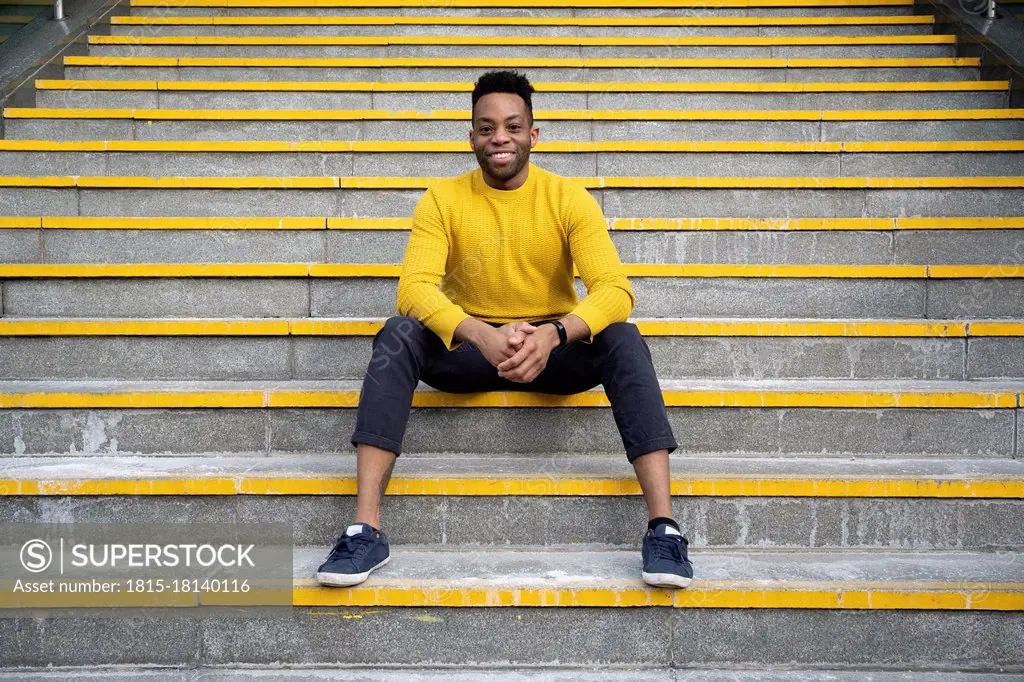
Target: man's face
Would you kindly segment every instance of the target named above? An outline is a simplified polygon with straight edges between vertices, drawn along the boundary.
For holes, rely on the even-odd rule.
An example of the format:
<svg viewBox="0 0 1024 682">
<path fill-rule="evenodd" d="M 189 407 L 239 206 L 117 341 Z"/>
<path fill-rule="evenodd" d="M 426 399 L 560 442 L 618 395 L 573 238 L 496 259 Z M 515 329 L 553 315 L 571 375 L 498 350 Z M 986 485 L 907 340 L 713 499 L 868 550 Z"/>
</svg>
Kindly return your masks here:
<svg viewBox="0 0 1024 682">
<path fill-rule="evenodd" d="M 518 95 L 511 93 L 490 93 L 480 98 L 477 103 L 470 136 L 470 142 L 483 172 L 492 186 L 516 188 L 525 180 L 530 151 L 537 142 L 540 129 L 532 127 L 525 101 Z"/>
</svg>

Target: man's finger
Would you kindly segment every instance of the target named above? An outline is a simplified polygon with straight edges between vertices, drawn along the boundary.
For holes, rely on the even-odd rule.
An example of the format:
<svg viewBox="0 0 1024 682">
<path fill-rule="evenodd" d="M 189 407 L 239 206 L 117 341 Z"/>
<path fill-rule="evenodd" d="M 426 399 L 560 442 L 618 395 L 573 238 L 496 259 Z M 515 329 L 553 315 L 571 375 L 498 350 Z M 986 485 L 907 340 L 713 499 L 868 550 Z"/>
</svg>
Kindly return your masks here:
<svg viewBox="0 0 1024 682">
<path fill-rule="evenodd" d="M 507 371 L 519 366 L 530 353 L 534 345 L 525 345 L 514 355 L 497 366 L 498 369 L 502 371 Z"/>
</svg>

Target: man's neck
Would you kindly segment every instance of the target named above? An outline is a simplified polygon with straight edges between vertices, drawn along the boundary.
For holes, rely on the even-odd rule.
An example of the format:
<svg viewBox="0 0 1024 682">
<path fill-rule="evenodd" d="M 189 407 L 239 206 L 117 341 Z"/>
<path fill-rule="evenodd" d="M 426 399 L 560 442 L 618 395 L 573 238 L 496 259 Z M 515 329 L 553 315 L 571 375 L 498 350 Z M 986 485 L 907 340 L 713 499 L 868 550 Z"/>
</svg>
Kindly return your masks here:
<svg viewBox="0 0 1024 682">
<path fill-rule="evenodd" d="M 491 188 L 506 191 L 517 189 L 526 183 L 529 173 L 530 164 L 528 161 L 521 171 L 514 176 L 504 181 L 497 180 L 489 175 L 481 169 L 484 182 Z"/>
</svg>

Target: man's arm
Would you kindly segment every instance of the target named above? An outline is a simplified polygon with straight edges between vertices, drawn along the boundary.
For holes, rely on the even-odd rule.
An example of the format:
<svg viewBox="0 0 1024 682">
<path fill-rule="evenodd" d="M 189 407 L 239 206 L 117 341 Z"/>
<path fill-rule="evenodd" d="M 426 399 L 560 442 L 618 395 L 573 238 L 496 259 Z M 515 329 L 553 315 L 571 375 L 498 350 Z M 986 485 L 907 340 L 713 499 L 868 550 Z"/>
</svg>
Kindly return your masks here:
<svg viewBox="0 0 1024 682">
<path fill-rule="evenodd" d="M 589 293 L 562 321 L 569 333 L 571 316 L 579 318 L 588 329 L 584 333 L 578 324 L 572 323 L 580 338 L 589 343 L 609 324 L 626 321 L 635 304 L 635 296 L 608 230 L 607 222 L 595 198 L 583 186 L 573 183 L 575 191 L 571 192 L 567 209 L 569 246 L 576 267 Z"/>
<path fill-rule="evenodd" d="M 455 338 L 456 330 L 468 319 L 472 319 L 461 307 L 450 300 L 439 287 L 445 272 L 449 246 L 448 238 L 440 208 L 432 189 L 428 189 L 418 201 L 413 214 L 411 233 L 405 251 L 398 285 L 397 300 L 398 314 L 415 317 L 438 335 L 449 350 L 454 350 L 465 338 Z"/>
</svg>

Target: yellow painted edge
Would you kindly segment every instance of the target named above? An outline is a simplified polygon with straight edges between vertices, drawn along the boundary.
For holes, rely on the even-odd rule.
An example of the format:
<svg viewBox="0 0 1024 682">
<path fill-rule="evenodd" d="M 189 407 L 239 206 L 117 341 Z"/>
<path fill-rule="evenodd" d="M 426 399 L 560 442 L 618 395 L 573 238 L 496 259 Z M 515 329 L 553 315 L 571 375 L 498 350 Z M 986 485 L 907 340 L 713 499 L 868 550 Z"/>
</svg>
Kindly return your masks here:
<svg viewBox="0 0 1024 682">
<path fill-rule="evenodd" d="M 802 321 L 786 320 L 774 321 L 658 320 L 638 320 L 634 322 L 643 336 L 731 336 L 776 337 L 930 337 L 957 338 L 967 336 L 967 323 L 959 321 L 935 321 L 923 322 L 901 321 Z"/>
<path fill-rule="evenodd" d="M 672 495 L 711 497 L 759 497 L 1024 499 L 1024 480 L 831 479 L 811 478 L 736 478 L 674 479 L 671 484 Z M 18 479 L 0 480 L 0 496 L 107 495 L 355 495 L 357 482 L 352 478 L 309 478 L 290 476 L 246 477 L 218 476 L 211 478 L 174 477 L 127 479 Z M 636 480 L 615 478 L 529 477 L 513 478 L 428 478 L 406 477 L 392 479 L 386 492 L 390 495 L 415 496 L 637 496 L 643 494 Z"/>
<path fill-rule="evenodd" d="M 467 153 L 472 150 L 468 142 L 442 141 L 159 141 L 113 140 L 65 141 L 12 139 L 0 141 L 0 152 L 92 152 L 169 153 L 401 153 Z M 870 142 L 746 142 L 612 141 L 590 142 L 552 141 L 538 143 L 533 150 L 539 153 L 752 153 L 775 154 L 808 153 L 958 153 L 1024 152 L 1024 141 Z"/>
<path fill-rule="evenodd" d="M 652 46 L 656 47 L 687 46 L 794 46 L 955 44 L 955 35 L 929 34 L 925 35 L 865 36 L 679 36 L 650 37 L 644 36 L 559 37 L 545 36 L 414 36 L 392 35 L 370 36 L 299 36 L 217 35 L 181 36 L 90 35 L 87 39 L 91 45 L 163 46 L 359 46 L 420 45 L 459 46 L 494 45 L 521 46 Z"/>
<path fill-rule="evenodd" d="M 1024 322 L 1016 322 L 980 321 L 978 322 L 970 322 L 968 326 L 969 332 L 969 336 L 1020 336 L 1024 335 Z"/>
<path fill-rule="evenodd" d="M 287 263 L 150 263 L 30 264 L 0 264 L 0 277 L 18 278 L 29 277 L 398 277 L 402 268 L 399 264 Z M 623 266 L 627 276 L 638 277 L 841 278 L 1024 278 L 1024 266 L 1014 265 L 832 265 L 657 264 L 631 263 Z"/>
<path fill-rule="evenodd" d="M 374 585 L 344 589 L 313 587 L 310 581 L 298 582 L 293 592 L 293 605 L 297 606 L 492 607 L 618 607 L 671 606 L 677 608 L 782 608 L 908 610 L 986 610 L 1015 611 L 1024 610 L 1024 591 L 994 591 L 985 584 L 979 584 L 976 589 L 929 590 L 925 589 L 864 589 L 840 582 L 823 589 L 792 588 L 783 581 L 766 585 L 735 588 L 730 581 L 696 581 L 686 590 L 651 589 L 638 581 L 617 589 L 555 588 L 432 588 Z"/>
<path fill-rule="evenodd" d="M 0 217 L 0 229 L 42 228 L 42 219 L 37 217 Z"/>
<path fill-rule="evenodd" d="M 94 320 L 42 319 L 0 319 L 0 335 L 12 336 L 67 335 L 233 335 L 316 335 L 365 336 L 375 334 L 383 325 L 382 319 L 322 319 L 310 318 L 276 319 L 98 319 Z M 644 336 L 703 336 L 891 338 L 898 337 L 961 338 L 972 335 L 1024 336 L 1024 323 L 971 323 L 960 321 L 878 321 L 786 320 L 767 321 L 723 320 L 673 320 L 641 319 L 634 322 Z M 973 332 L 976 324 L 981 329 L 980 333 Z"/>
<path fill-rule="evenodd" d="M 928 277 L 933 278 L 1015 278 L 1024 276 L 1024 265 L 1014 265 L 993 264 L 989 265 L 928 265 Z"/>
<path fill-rule="evenodd" d="M 304 57 L 289 58 L 217 57 L 123 57 L 101 56 L 64 56 L 63 66 L 102 67 L 243 67 L 350 68 L 481 68 L 504 67 L 535 68 L 915 68 L 980 67 L 980 58 L 968 57 L 946 58 L 824 58 L 817 59 L 777 58 L 460 58 L 348 57 L 326 58 Z"/>
<path fill-rule="evenodd" d="M 133 392 L 57 393 L 18 393 L 0 394 L 0 408 L 97 408 L 272 407 L 357 407 L 359 391 L 270 391 Z M 840 392 L 704 391 L 666 391 L 662 392 L 667 407 L 789 407 L 904 408 L 971 408 L 978 409 L 1013 408 L 1018 406 L 1018 393 L 995 393 L 973 392 L 941 393 L 904 392 L 890 393 L 858 391 Z M 427 391 L 416 393 L 413 400 L 414 407 L 609 407 L 605 393 L 592 391 L 566 396 L 514 391 L 458 394 Z"/>
<path fill-rule="evenodd" d="M 0 264 L 0 277 L 215 277 L 398 277 L 402 267 L 397 264 L 280 263 L 101 263 L 97 264 Z M 859 278 L 925 278 L 928 266 L 937 268 L 946 266 L 900 265 L 745 265 L 723 264 L 625 264 L 626 276 L 667 277 L 712 277 Z M 944 277 L 977 277 L 995 266 L 954 266 L 955 271 L 940 271 Z M 1000 274 L 1006 277 L 1024 277 L 1024 268 L 1017 267 L 1012 274 Z"/>
<path fill-rule="evenodd" d="M 657 231 L 735 231 L 739 230 L 780 231 L 806 230 L 817 231 L 850 230 L 861 231 L 922 230 L 1024 229 L 1024 217 L 900 218 L 801 218 L 785 219 L 705 218 L 619 218 L 610 220 L 610 229 L 618 231 L 648 230 Z M 258 218 L 202 217 L 107 217 L 42 216 L 38 217 L 0 217 L 0 227 L 6 228 L 93 229 L 121 229 L 228 230 L 241 229 L 264 230 L 314 230 L 325 229 L 358 230 L 411 230 L 411 219 L 407 217 L 383 218 L 305 217 Z"/>
<path fill-rule="evenodd" d="M 621 110 L 534 110 L 534 118 L 540 120 L 652 120 L 685 121 L 740 120 L 747 121 L 815 121 L 828 120 L 861 121 L 881 120 L 890 121 L 913 120 L 1001 120 L 1024 119 L 1024 109 L 997 109 L 913 110 Z M 271 110 L 247 109 L 118 109 L 32 108 L 10 107 L 3 110 L 3 117 L 13 119 L 129 119 L 146 121 L 159 120 L 287 120 L 469 120 L 470 112 L 466 110 L 346 110 L 342 109 L 302 110 L 285 109 Z"/>
<path fill-rule="evenodd" d="M 42 216 L 42 227 L 49 229 L 158 229 L 181 230 L 318 230 L 326 228 L 327 219 L 322 217 L 286 217 L 280 218 L 236 217 L 112 217 Z"/>
<path fill-rule="evenodd" d="M 935 24 L 934 15 L 872 15 L 827 17 L 817 16 L 774 17 L 765 16 L 745 17 L 496 17 L 401 15 L 323 16 L 200 16 L 190 17 L 168 16 L 161 17 L 123 15 L 111 17 L 111 24 L 118 25 L 379 25 L 387 26 L 400 25 L 548 25 L 571 26 L 716 26 L 879 25 Z"/>
<path fill-rule="evenodd" d="M 549 92 L 781 92 L 787 93 L 810 92 L 940 92 L 963 91 L 1007 91 L 1010 81 L 977 81 L 807 82 L 626 82 L 533 82 L 534 90 Z M 449 82 L 350 82 L 328 81 L 175 81 L 59 80 L 40 79 L 35 82 L 36 89 L 67 90 L 140 90 L 255 92 L 291 91 L 302 92 L 380 91 L 385 92 L 468 92 L 472 90 L 473 83 Z"/>
<path fill-rule="evenodd" d="M 862 231 L 921 230 L 1024 229 L 1024 217 L 900 218 L 801 218 L 785 219 L 705 218 L 619 218 L 610 220 L 610 229 L 618 231 L 650 230 L 655 231 L 736 231 L 740 230 L 769 231 L 791 231 L 798 230 L 821 231 L 849 230 Z M 104 217 L 46 216 L 39 217 L 0 217 L 0 228 L 98 229 L 247 230 L 311 230 L 328 229 L 355 230 L 411 230 L 411 217 L 382 218 L 304 217 L 259 218 L 201 217 Z"/>
<path fill-rule="evenodd" d="M 365 7 L 409 7 L 420 8 L 441 7 L 554 7 L 579 8 L 622 7 L 645 8 L 650 6 L 648 0 L 359 0 L 354 6 L 350 0 L 131 0 L 130 6 L 135 7 Z M 912 4 L 912 0 L 716 0 L 715 7 L 849 7 L 872 6 L 904 6 Z M 703 0 L 660 0 L 659 7 L 706 7 L 707 3 Z M 39 4 L 41 0 L 19 0 L 16 4 Z"/>
<path fill-rule="evenodd" d="M 747 189 L 770 188 L 811 189 L 954 189 L 977 188 L 1024 188 L 1024 176 L 910 177 L 766 177 L 600 176 L 572 178 L 585 187 L 592 189 L 618 188 L 659 189 L 683 188 L 704 189 L 726 188 Z M 0 176 L 0 187 L 56 187 L 174 189 L 424 189 L 447 179 L 436 177 L 391 177 L 369 176 L 325 177 L 155 177 L 133 176 L 90 176 L 34 177 Z"/>
</svg>

